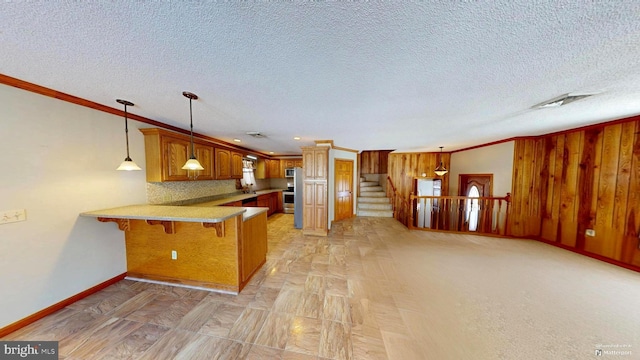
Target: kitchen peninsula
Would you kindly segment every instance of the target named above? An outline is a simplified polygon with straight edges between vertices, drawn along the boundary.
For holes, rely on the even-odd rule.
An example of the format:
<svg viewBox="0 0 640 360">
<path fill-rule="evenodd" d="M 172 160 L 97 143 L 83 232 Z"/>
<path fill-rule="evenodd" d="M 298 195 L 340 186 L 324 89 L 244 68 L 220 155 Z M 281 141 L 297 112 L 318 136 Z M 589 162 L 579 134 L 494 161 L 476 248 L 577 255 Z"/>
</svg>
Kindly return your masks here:
<svg viewBox="0 0 640 360">
<path fill-rule="evenodd" d="M 127 265 L 127 276 L 134 279 L 158 281 L 182 285 L 186 285 L 238 294 L 253 275 L 266 261 L 267 243 L 267 207 L 245 207 L 215 206 L 204 204 L 191 206 L 135 205 L 80 213 L 81 216 L 94 217 L 103 222 L 115 222 L 125 234 Z"/>
</svg>

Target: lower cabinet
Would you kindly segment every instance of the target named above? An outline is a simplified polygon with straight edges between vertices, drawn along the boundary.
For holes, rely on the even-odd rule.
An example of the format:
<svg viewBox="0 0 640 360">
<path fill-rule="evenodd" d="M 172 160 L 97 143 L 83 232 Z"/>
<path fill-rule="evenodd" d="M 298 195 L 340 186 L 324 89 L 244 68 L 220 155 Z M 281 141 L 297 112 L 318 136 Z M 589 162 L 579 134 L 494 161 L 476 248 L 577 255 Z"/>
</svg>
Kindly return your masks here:
<svg viewBox="0 0 640 360">
<path fill-rule="evenodd" d="M 241 257 L 240 262 L 240 283 L 243 288 L 250 278 L 262 265 L 266 261 L 267 245 L 267 234 L 266 230 L 267 224 L 267 213 L 261 213 L 243 222 L 242 239 L 239 251 Z"/>
<path fill-rule="evenodd" d="M 328 232 L 327 223 L 327 183 L 323 181 L 305 181 L 303 184 L 303 233 L 309 235 L 315 235 L 326 236 Z"/>
</svg>

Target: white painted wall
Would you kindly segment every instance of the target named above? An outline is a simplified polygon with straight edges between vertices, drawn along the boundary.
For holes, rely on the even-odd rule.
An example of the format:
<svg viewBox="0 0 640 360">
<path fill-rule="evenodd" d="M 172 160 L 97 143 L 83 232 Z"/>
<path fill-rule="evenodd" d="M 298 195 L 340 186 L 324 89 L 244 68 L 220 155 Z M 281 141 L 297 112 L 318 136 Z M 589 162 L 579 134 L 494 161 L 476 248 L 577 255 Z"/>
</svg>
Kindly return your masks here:
<svg viewBox="0 0 640 360">
<path fill-rule="evenodd" d="M 329 206 L 328 213 L 328 227 L 330 230 L 332 221 L 335 219 L 335 159 L 348 160 L 353 160 L 354 165 L 353 172 L 353 206 L 352 213 L 355 214 L 357 207 L 357 186 L 359 179 L 358 180 L 357 163 L 357 153 L 338 149 L 330 149 L 329 154 L 328 190 L 328 199 L 329 197 L 328 206 Z"/>
<path fill-rule="evenodd" d="M 500 197 L 504 196 L 511 191 L 512 179 L 514 149 L 515 141 L 507 142 L 459 152 L 451 153 L 451 166 L 449 185 L 449 195 L 453 196 L 458 194 L 459 183 L 459 174 L 493 174 L 493 196 Z"/>
<path fill-rule="evenodd" d="M 27 209 L 27 221 L 0 225 L 0 282 L 2 289 L 0 299 L 0 328 L 10 324 L 126 271 L 124 235 L 114 223 L 100 223 L 94 218 L 78 217 L 79 212 L 146 202 L 145 171 L 125 172 L 115 170 L 126 155 L 123 118 L 0 84 L 0 211 L 15 209 Z M 131 158 L 144 169 L 145 164 L 144 139 L 138 128 L 141 123 L 129 121 Z M 114 96 L 113 106 L 118 107 Z M 135 106 L 130 111 L 135 113 Z"/>
</svg>

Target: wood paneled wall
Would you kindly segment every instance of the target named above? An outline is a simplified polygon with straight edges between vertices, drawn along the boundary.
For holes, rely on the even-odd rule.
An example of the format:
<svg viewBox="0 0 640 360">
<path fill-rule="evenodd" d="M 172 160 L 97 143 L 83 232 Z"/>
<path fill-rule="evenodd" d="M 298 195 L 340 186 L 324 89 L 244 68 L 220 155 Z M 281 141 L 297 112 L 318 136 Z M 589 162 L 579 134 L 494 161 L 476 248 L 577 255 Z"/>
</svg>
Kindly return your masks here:
<svg viewBox="0 0 640 360">
<path fill-rule="evenodd" d="M 388 155 L 393 150 L 380 150 L 378 151 L 362 151 L 360 155 L 360 174 L 386 174 L 388 171 Z"/>
<path fill-rule="evenodd" d="M 592 127 L 581 130 L 531 139 L 518 139 L 515 144 L 511 223 L 511 235 L 536 237 L 569 247 L 599 255 L 635 266 L 640 266 L 639 234 L 640 230 L 640 119 L 626 122 Z M 595 236 L 586 236 L 586 230 L 595 230 Z"/>
<path fill-rule="evenodd" d="M 413 185 L 414 179 L 421 177 L 424 172 L 427 178 L 442 178 L 442 194 L 448 194 L 449 186 L 449 174 L 446 174 L 442 177 L 437 177 L 433 170 L 439 165 L 441 158 L 446 169 L 450 169 L 450 153 L 438 153 L 391 153 L 388 157 L 388 175 L 392 180 L 398 191 L 404 199 L 409 199 L 410 194 L 413 190 Z"/>
</svg>

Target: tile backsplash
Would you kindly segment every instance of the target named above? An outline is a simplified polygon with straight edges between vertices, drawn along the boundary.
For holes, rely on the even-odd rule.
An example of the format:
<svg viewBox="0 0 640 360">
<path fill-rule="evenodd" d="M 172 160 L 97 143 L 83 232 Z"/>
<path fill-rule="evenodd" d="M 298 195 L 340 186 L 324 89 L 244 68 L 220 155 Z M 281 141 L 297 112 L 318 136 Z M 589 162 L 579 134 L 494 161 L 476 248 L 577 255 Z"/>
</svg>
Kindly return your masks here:
<svg viewBox="0 0 640 360">
<path fill-rule="evenodd" d="M 147 200 L 149 204 L 187 204 L 189 200 L 206 198 L 210 200 L 240 194 L 242 191 L 236 188 L 236 180 L 210 180 L 206 181 L 183 181 L 161 182 L 147 182 Z M 251 187 L 252 191 L 264 190 L 274 188 L 268 178 L 263 180 L 256 180 L 256 184 Z"/>
</svg>

